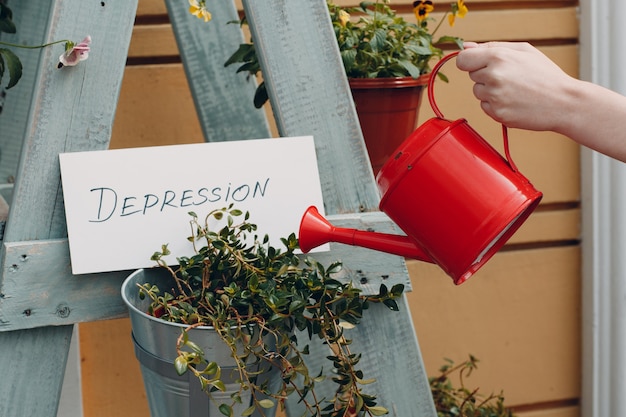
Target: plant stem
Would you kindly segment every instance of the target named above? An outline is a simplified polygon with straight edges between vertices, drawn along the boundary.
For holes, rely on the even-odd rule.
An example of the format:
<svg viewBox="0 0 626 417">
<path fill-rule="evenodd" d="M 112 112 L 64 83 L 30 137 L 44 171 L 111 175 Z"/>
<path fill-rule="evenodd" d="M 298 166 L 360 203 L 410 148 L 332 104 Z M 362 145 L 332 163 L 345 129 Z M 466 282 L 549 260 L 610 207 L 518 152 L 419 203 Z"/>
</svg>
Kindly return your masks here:
<svg viewBox="0 0 626 417">
<path fill-rule="evenodd" d="M 0 41 L 0 45 L 8 46 L 13 47 L 25 49 L 38 49 L 57 44 L 62 43 L 67 43 L 72 41 L 66 40 L 58 40 L 60 41 L 56 41 L 40 45 L 35 46 L 27 45 L 23 45 Z"/>
<path fill-rule="evenodd" d="M 443 22 L 447 16 L 449 12 L 447 10 L 446 12 L 443 17 L 442 17 L 433 31 L 432 30 L 431 36 L 434 36 L 437 31 L 440 27 Z"/>
</svg>

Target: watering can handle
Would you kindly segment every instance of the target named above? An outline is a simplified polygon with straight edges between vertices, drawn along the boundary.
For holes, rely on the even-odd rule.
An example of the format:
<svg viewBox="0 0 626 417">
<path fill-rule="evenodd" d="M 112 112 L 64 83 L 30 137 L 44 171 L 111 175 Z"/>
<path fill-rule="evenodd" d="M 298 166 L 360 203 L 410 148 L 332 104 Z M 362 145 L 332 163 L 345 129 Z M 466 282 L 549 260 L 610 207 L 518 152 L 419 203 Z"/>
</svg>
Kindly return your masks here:
<svg viewBox="0 0 626 417">
<path fill-rule="evenodd" d="M 435 114 L 439 118 L 444 118 L 443 114 L 440 110 L 435 101 L 434 94 L 434 82 L 441 67 L 449 60 L 457 55 L 461 51 L 455 51 L 443 57 L 434 67 L 430 75 L 427 89 L 429 102 Z M 505 156 L 511 168 L 515 172 L 519 172 L 510 155 L 508 136 L 508 131 L 506 126 L 502 123 L 502 131 L 504 146 Z"/>
</svg>

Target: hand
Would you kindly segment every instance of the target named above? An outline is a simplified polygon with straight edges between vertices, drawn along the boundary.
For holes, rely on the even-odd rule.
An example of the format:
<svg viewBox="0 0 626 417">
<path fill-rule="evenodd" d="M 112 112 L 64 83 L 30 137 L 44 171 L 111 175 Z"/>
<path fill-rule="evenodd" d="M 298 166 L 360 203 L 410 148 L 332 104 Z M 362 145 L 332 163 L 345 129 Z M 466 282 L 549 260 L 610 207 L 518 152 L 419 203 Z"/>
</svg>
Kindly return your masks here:
<svg viewBox="0 0 626 417">
<path fill-rule="evenodd" d="M 474 95 L 480 100 L 482 109 L 495 120 L 509 127 L 533 130 L 554 130 L 564 116 L 559 111 L 559 103 L 561 91 L 568 88 L 569 83 L 573 80 L 541 52 L 527 43 L 499 42 L 491 42 L 480 44 L 465 42 L 465 49 L 458 54 L 456 62 L 458 68 L 469 73 L 470 78 L 475 84 L 473 88 Z"/>
<path fill-rule="evenodd" d="M 458 68 L 467 72 L 475 84 L 473 88 L 474 95 L 480 100 L 482 109 L 490 116 L 507 127 L 543 131 L 553 131 L 564 135 L 583 145 L 626 163 L 626 97 L 602 86 L 570 77 L 540 51 L 526 43 L 491 42 L 480 44 L 465 42 L 465 49 L 458 54 L 456 62 Z"/>
</svg>

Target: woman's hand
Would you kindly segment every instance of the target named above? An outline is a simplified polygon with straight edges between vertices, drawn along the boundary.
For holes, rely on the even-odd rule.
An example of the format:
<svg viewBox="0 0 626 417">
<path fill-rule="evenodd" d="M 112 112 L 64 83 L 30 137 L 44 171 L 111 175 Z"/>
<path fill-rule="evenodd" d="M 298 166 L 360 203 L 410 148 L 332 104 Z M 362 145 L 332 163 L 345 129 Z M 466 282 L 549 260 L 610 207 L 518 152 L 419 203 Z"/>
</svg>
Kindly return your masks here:
<svg viewBox="0 0 626 417">
<path fill-rule="evenodd" d="M 574 80 L 537 49 L 526 43 L 493 42 L 478 44 L 468 42 L 457 57 L 456 63 L 458 68 L 469 73 L 470 78 L 475 84 L 473 90 L 475 97 L 480 100 L 482 109 L 491 117 L 507 126 L 535 130 L 554 130 L 560 121 L 559 106 L 560 96 Z"/>
</svg>

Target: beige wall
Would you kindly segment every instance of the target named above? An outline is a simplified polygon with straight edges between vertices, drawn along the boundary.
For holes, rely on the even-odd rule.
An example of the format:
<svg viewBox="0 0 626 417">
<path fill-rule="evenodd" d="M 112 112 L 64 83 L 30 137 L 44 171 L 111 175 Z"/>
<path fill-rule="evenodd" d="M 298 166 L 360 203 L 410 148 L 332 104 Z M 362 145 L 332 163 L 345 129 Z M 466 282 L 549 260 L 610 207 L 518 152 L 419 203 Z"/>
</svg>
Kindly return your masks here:
<svg viewBox="0 0 626 417">
<path fill-rule="evenodd" d="M 512 156 L 520 170 L 545 194 L 542 205 L 505 248 L 471 280 L 459 287 L 453 286 L 449 278 L 431 265 L 412 261 L 408 263 L 414 290 L 408 297 L 427 370 L 433 375 L 446 357 L 460 362 L 471 353 L 481 360 L 478 371 L 470 378 L 469 384 L 486 392 L 504 390 L 507 404 L 515 406 L 520 417 L 573 417 L 579 415 L 580 379 L 580 208 L 578 147 L 558 134 L 509 131 Z M 141 0 L 113 132 L 112 148 L 200 142 L 202 137 L 181 64 L 176 62 L 178 54 L 161 0 Z M 576 0 L 476 1 L 465 0 L 471 12 L 451 29 L 443 25 L 440 32 L 460 36 L 468 40 L 520 40 L 533 42 L 574 77 L 578 72 Z M 79 325 L 85 417 L 107 417 L 113 415 L 148 416 L 142 383 L 130 340 L 130 327 L 126 319 Z M 469 80 L 450 63 L 443 68 L 451 83 L 439 83 L 435 90 L 438 105 L 446 117 L 453 119 L 463 117 L 498 148 L 502 150 L 500 126 L 483 115 L 472 95 Z M 410 3 L 393 0 L 392 5 L 411 19 Z M 420 116 L 422 121 L 432 116 L 432 111 L 424 103 Z M 451 0 L 435 2 L 438 11 L 443 9 Z M 357 1 L 343 0 L 338 4 L 349 5 Z"/>
</svg>

